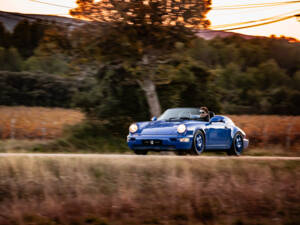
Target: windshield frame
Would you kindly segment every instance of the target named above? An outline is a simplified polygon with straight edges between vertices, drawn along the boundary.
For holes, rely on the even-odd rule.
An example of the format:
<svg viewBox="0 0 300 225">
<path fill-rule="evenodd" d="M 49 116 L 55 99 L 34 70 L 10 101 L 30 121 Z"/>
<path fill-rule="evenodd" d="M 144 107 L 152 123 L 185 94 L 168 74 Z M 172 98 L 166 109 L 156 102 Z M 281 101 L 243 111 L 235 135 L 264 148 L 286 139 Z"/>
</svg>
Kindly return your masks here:
<svg viewBox="0 0 300 225">
<path fill-rule="evenodd" d="M 172 109 L 168 109 L 156 119 L 159 121 L 169 121 L 188 120 L 192 120 L 190 119 L 196 120 L 198 120 L 194 118 L 196 117 L 192 118 L 193 115 L 200 116 L 200 108 L 170 108 Z"/>
</svg>

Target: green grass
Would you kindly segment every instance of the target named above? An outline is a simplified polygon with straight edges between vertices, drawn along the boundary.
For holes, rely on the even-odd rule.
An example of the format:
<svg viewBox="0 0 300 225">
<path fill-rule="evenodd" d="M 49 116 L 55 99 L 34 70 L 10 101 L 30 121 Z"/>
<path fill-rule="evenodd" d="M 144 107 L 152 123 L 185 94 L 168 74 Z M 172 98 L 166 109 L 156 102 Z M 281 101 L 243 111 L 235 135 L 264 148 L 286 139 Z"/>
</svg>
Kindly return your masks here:
<svg viewBox="0 0 300 225">
<path fill-rule="evenodd" d="M 22 157 L 0 157 L 0 224 L 30 225 L 87 224 L 183 224 L 257 224 L 273 225 L 286 224 L 297 224 L 300 220 L 300 161 L 290 160 L 240 160 L 236 158 L 210 158 L 192 157 L 188 158 L 150 157 L 137 156 L 131 157 L 108 156 L 96 157 Z"/>
</svg>

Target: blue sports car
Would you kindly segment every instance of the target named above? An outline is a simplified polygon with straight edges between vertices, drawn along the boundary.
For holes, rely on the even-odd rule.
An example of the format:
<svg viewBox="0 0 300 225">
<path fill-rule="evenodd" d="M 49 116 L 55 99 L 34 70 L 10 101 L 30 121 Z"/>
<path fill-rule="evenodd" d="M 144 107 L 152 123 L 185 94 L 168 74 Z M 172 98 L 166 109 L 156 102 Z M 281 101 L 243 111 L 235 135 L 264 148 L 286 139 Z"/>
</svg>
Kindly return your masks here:
<svg viewBox="0 0 300 225">
<path fill-rule="evenodd" d="M 140 122 L 132 124 L 129 128 L 129 134 L 127 137 L 128 146 L 137 154 L 144 155 L 148 153 L 148 151 L 166 151 L 170 150 L 179 155 L 189 153 L 194 155 L 198 155 L 205 151 L 217 151 L 215 150 L 226 151 L 230 155 L 241 155 L 244 149 L 248 147 L 249 141 L 245 138 L 246 134 L 238 127 L 234 123 L 231 119 L 225 116 L 217 115 L 210 111 L 210 121 L 202 121 L 199 108 L 173 108 L 167 110 L 158 118 L 153 117 L 151 122 Z"/>
</svg>

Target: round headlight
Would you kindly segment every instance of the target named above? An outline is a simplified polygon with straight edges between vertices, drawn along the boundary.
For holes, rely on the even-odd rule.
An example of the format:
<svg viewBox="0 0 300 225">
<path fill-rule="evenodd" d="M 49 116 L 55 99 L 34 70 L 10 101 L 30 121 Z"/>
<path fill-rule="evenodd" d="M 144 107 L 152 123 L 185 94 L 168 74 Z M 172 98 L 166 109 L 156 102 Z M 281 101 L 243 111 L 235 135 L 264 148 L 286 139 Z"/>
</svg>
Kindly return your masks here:
<svg viewBox="0 0 300 225">
<path fill-rule="evenodd" d="M 130 124 L 129 130 L 131 133 L 135 133 L 138 129 L 138 128 L 137 124 L 132 124 L 131 126 Z"/>
<path fill-rule="evenodd" d="M 180 133 L 184 133 L 186 130 L 186 126 L 183 124 L 179 125 L 177 128 L 177 132 Z"/>
</svg>

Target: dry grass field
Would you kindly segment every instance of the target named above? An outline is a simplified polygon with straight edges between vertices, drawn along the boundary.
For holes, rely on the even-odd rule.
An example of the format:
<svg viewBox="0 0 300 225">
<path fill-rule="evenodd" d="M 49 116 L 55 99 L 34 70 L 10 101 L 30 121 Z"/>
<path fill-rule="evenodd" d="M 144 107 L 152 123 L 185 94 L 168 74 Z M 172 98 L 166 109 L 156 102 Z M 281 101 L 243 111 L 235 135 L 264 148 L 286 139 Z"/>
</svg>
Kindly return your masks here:
<svg viewBox="0 0 300 225">
<path fill-rule="evenodd" d="M 258 146 L 263 147 L 271 145 L 280 145 L 287 150 L 300 150 L 300 116 L 285 116 L 263 115 L 228 115 L 234 121 L 236 125 L 242 128 L 245 132 L 250 140 L 250 144 L 253 146 Z"/>
<path fill-rule="evenodd" d="M 104 157 L 28 157 L 20 156 L 18 157 L 0 157 L 0 224 L 27 225 L 101 225 L 110 224 L 119 225 L 128 224 L 203 225 L 244 225 L 298 225 L 300 221 L 300 160 L 263 160 L 228 158 L 186 158 L 174 157 L 170 158 L 137 156 L 125 157 L 108 156 Z"/>
<path fill-rule="evenodd" d="M 14 139 L 51 139 L 56 138 L 61 136 L 62 132 L 64 126 L 69 125 L 73 125 L 80 122 L 84 119 L 84 115 L 80 111 L 57 108 L 33 107 L 10 107 L 0 106 L 0 138 L 5 139 L 11 138 Z"/>
</svg>

